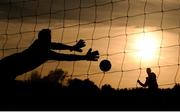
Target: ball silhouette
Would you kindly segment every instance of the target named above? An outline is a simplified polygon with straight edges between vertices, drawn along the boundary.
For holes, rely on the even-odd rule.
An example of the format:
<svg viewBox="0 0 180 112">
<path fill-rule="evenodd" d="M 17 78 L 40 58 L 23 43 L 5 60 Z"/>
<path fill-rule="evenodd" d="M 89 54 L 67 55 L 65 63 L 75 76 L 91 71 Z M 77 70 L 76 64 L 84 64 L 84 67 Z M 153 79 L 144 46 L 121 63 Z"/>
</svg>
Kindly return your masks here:
<svg viewBox="0 0 180 112">
<path fill-rule="evenodd" d="M 111 64 L 109 60 L 102 60 L 99 65 L 100 69 L 104 72 L 106 72 L 110 70 L 111 68 Z"/>
</svg>

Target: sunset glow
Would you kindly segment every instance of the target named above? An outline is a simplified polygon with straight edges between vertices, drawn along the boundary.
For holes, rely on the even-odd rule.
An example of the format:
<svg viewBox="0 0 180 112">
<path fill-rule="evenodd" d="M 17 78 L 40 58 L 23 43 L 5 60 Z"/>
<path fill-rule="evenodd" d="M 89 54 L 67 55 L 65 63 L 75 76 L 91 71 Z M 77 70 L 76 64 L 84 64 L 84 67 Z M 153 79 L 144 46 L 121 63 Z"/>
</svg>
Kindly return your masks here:
<svg viewBox="0 0 180 112">
<path fill-rule="evenodd" d="M 145 34 L 143 38 L 138 39 L 135 44 L 135 48 L 137 49 L 137 53 L 139 57 L 141 57 L 142 60 L 147 62 L 149 61 L 153 61 L 153 60 L 156 55 L 158 45 L 157 40 L 156 40 L 153 38 L 152 37 L 156 35 L 149 34 Z"/>
</svg>

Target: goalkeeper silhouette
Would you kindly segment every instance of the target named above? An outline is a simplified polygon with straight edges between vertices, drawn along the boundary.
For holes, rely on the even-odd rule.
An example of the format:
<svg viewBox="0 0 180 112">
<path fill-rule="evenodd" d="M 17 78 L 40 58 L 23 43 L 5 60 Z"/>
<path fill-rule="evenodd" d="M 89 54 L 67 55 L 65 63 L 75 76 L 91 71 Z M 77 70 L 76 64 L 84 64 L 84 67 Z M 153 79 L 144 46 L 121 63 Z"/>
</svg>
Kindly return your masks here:
<svg viewBox="0 0 180 112">
<path fill-rule="evenodd" d="M 91 47 L 85 55 L 81 55 L 69 54 L 58 53 L 52 50 L 68 50 L 73 51 L 82 52 L 82 48 L 85 47 L 85 41 L 81 40 L 78 41 L 75 45 L 71 46 L 60 43 L 55 43 L 51 42 L 51 30 L 49 29 L 44 29 L 40 31 L 38 35 L 38 39 L 34 41 L 34 42 L 30 47 L 23 51 L 19 53 L 16 53 L 12 55 L 6 57 L 1 60 L 0 61 L 0 75 L 1 73 L 0 80 L 2 82 L 9 81 L 13 81 L 17 76 L 27 72 L 34 69 L 44 63 L 49 60 L 66 61 L 75 61 L 82 60 L 93 61 L 97 61 L 99 57 L 99 52 L 97 51 L 92 51 Z"/>
<path fill-rule="evenodd" d="M 158 89 L 158 86 L 156 78 L 156 74 L 153 72 L 151 72 L 151 68 L 147 68 L 146 71 L 148 75 L 148 77 L 146 77 L 146 80 L 144 84 L 141 82 L 139 81 L 141 80 L 137 80 L 137 81 L 141 86 L 145 87 L 149 86 L 147 87 L 151 90 L 155 90 Z"/>
</svg>

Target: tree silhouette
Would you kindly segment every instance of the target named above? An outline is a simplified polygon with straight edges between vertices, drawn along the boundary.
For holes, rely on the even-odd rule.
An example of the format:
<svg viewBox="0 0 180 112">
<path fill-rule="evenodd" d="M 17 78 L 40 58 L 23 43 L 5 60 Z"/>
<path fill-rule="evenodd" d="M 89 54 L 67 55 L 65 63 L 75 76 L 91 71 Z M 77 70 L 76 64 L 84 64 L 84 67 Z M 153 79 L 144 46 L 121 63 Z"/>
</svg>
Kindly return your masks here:
<svg viewBox="0 0 180 112">
<path fill-rule="evenodd" d="M 53 71 L 50 71 L 48 75 L 43 78 L 43 80 L 50 81 L 48 82 L 53 82 L 62 83 L 65 78 L 65 77 L 67 74 L 67 72 L 66 72 L 61 69 L 57 69 Z"/>
</svg>

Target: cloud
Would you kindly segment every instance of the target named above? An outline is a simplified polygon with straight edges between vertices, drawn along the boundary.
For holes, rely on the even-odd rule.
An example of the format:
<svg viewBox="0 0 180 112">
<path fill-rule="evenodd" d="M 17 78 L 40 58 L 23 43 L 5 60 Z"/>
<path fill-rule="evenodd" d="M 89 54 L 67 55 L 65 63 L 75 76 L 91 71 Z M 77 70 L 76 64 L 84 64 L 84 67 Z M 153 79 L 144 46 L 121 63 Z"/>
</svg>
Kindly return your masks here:
<svg viewBox="0 0 180 112">
<path fill-rule="evenodd" d="M 39 0 L 32 0 L 28 1 L 24 0 L 12 0 L 12 3 L 6 0 L 1 0 L 0 3 L 0 18 L 8 18 L 8 16 L 11 18 L 17 18 L 17 19 L 22 17 L 32 17 L 37 15 L 40 16 L 45 17 L 40 19 L 49 19 L 49 16 L 47 16 L 51 13 L 52 20 L 53 19 L 63 19 L 64 14 L 64 10 L 66 10 L 65 19 L 71 20 L 75 20 L 79 19 L 78 15 L 79 17 L 80 7 L 80 0 Z M 95 2 L 91 0 L 81 0 L 81 9 L 82 13 L 80 14 L 85 17 L 83 17 L 80 19 L 89 21 L 89 17 L 95 16 L 95 6 Z M 102 16 L 101 18 L 103 18 L 103 16 L 102 15 L 106 15 L 107 12 L 109 12 L 110 8 L 108 5 L 105 5 L 105 7 L 101 6 L 98 7 L 98 14 L 102 14 L 100 16 Z M 110 4 L 110 0 L 98 0 L 97 3 L 98 5 L 107 3 L 109 2 Z M 47 15 L 46 17 L 44 16 Z"/>
<path fill-rule="evenodd" d="M 98 21 L 109 20 L 113 18 L 118 18 L 127 16 L 128 8 L 129 7 L 130 9 L 128 15 L 131 15 L 142 14 L 144 13 L 144 9 L 145 1 L 143 0 L 130 0 L 130 5 L 128 4 L 128 0 L 113 0 L 114 2 L 115 3 L 111 4 L 111 0 L 97 0 L 97 1 L 96 5 L 94 0 L 81 0 L 80 4 L 80 0 L 11 0 L 12 4 L 7 0 L 1 0 L 0 3 L 0 17 L 1 21 L 5 20 L 9 17 L 9 18 L 17 20 L 17 22 L 21 22 L 19 20 L 23 18 L 24 19 L 29 18 L 28 21 L 23 21 L 26 23 L 34 23 L 34 19 L 37 15 L 38 21 L 39 23 L 43 23 L 49 21 L 47 20 L 51 19 L 51 21 L 55 21 L 59 22 L 63 19 L 75 22 L 78 22 L 80 17 L 81 22 L 91 22 Z M 159 11 L 161 10 L 161 5 L 162 5 L 161 1 L 151 0 L 152 1 L 147 1 L 146 10 L 146 12 Z M 170 0 L 166 0 L 164 3 L 164 7 L 165 9 L 176 7 L 177 2 Z M 150 18 L 152 23 L 158 19 L 161 15 L 162 14 L 157 14 L 152 18 Z M 135 16 L 135 18 L 130 18 L 131 20 L 136 19 L 137 23 L 142 22 L 144 18 L 143 15 L 138 20 Z M 171 13 L 177 14 L 177 12 L 173 12 Z M 175 18 L 178 16 L 174 16 Z M 119 25 L 123 25 L 125 24 L 121 24 Z M 97 7 L 94 6 L 97 5 Z M 80 7 L 81 4 L 81 8 Z"/>
</svg>

